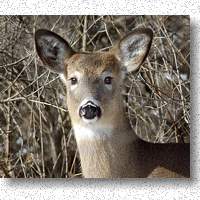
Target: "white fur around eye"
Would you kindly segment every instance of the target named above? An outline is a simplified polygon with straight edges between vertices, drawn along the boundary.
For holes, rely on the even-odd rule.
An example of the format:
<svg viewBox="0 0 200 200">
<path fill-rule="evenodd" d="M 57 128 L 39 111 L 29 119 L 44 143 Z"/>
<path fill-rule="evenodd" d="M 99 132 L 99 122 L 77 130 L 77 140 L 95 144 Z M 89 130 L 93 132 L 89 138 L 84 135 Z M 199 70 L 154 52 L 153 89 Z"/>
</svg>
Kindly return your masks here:
<svg viewBox="0 0 200 200">
<path fill-rule="evenodd" d="M 80 81 L 82 74 L 80 72 L 77 71 L 73 72 L 73 73 L 69 75 L 69 82 L 71 77 L 72 79 L 73 77 L 77 78 L 77 83 L 73 85 L 70 85 L 70 89 L 73 90 L 77 88 L 78 84 L 79 80 Z M 68 83 L 71 84 L 71 83 L 72 82 Z"/>
<path fill-rule="evenodd" d="M 112 77 L 112 73 L 107 71 L 106 71 L 102 73 L 101 77 L 104 83 L 105 78 L 108 77 Z M 105 86 L 108 90 L 112 90 L 112 84 L 104 84 Z"/>
<path fill-rule="evenodd" d="M 77 87 L 78 83 L 74 85 L 71 85 L 71 83 L 69 79 L 67 80 L 64 74 L 60 74 L 60 76 L 59 74 L 60 78 L 65 85 L 69 84 L 67 83 L 70 82 L 69 85 L 70 83 L 70 89 L 73 90 Z M 78 77 L 77 79 L 79 80 Z M 72 75 L 72 77 L 73 77 L 73 76 Z"/>
<path fill-rule="evenodd" d="M 107 85 L 109 84 L 105 84 L 105 86 L 108 90 L 112 90 L 112 84 Z"/>
<path fill-rule="evenodd" d="M 74 85 L 72 85 L 71 84 L 70 89 L 73 90 L 77 88 L 78 83 Z"/>
</svg>

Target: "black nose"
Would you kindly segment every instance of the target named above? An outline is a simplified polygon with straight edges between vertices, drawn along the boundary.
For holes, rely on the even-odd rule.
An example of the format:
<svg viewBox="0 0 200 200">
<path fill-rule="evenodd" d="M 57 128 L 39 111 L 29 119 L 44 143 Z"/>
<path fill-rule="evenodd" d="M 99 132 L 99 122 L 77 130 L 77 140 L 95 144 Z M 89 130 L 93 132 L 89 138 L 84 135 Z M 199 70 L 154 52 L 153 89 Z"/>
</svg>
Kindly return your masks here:
<svg viewBox="0 0 200 200">
<path fill-rule="evenodd" d="M 95 105 L 92 101 L 88 101 L 87 103 L 82 106 L 81 107 L 79 111 L 80 118 L 81 117 L 85 117 L 83 118 L 90 120 L 95 118 L 96 117 L 100 118 L 101 114 L 101 110 L 99 106 Z"/>
</svg>

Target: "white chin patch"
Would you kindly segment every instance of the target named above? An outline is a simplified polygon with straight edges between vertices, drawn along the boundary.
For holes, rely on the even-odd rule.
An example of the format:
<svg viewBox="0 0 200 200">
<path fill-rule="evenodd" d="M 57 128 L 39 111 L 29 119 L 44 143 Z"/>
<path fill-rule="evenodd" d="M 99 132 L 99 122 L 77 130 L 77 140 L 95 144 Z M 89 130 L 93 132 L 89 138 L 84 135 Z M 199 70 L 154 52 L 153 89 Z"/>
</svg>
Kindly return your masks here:
<svg viewBox="0 0 200 200">
<path fill-rule="evenodd" d="M 85 119 L 84 117 L 80 118 L 86 123 L 87 123 L 87 124 L 96 122 L 98 119 L 98 117 L 96 117 L 93 119 Z"/>
<path fill-rule="evenodd" d="M 103 138 L 105 138 L 105 139 L 112 136 L 113 130 L 112 126 L 106 125 L 108 126 L 101 125 L 97 125 L 95 122 L 95 124 L 90 126 L 90 124 L 84 125 L 74 124 L 73 128 L 74 130 L 75 136 L 78 142 L 82 140 L 92 139 L 96 139 L 99 140 Z"/>
</svg>

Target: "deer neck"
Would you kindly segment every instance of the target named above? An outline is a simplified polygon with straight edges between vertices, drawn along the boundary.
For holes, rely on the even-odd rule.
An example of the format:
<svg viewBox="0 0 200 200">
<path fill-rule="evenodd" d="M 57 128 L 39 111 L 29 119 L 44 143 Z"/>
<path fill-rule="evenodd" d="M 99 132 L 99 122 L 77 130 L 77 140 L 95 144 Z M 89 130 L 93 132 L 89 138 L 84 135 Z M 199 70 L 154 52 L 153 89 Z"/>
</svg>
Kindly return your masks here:
<svg viewBox="0 0 200 200">
<path fill-rule="evenodd" d="M 118 114 L 111 117 L 110 121 L 102 124 L 83 125 L 79 125 L 75 124 L 74 129 L 76 139 L 79 151 L 81 161 L 81 165 L 84 177 L 89 178 L 94 178 L 125 177 L 129 177 L 130 175 L 127 166 L 133 166 L 130 162 L 135 159 L 132 153 L 133 145 L 138 139 L 131 128 L 127 119 L 123 108 L 119 108 L 119 110 L 115 113 L 123 113 L 122 115 Z"/>
</svg>

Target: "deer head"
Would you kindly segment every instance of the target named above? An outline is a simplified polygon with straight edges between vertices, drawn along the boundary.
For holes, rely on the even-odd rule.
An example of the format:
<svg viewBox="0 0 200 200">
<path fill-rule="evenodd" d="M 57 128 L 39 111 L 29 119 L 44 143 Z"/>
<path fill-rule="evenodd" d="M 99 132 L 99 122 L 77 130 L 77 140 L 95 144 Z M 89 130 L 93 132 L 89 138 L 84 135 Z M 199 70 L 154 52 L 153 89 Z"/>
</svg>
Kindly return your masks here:
<svg viewBox="0 0 200 200">
<path fill-rule="evenodd" d="M 59 74 L 64 80 L 67 90 L 67 103 L 71 119 L 73 124 L 80 124 L 88 126 L 94 126 L 94 124 L 102 126 L 106 124 L 118 123 L 117 119 L 114 117 L 113 112 L 121 112 L 122 103 L 121 100 L 121 91 L 124 78 L 127 73 L 135 71 L 142 64 L 148 53 L 151 45 L 153 35 L 151 30 L 146 28 L 140 28 L 133 31 L 120 40 L 114 48 L 107 52 L 93 53 L 80 53 L 76 52 L 70 47 L 69 43 L 58 35 L 50 31 L 41 29 L 35 33 L 35 40 L 37 53 L 45 65 L 51 70 Z M 123 113 L 118 113 L 119 115 Z"/>
</svg>

